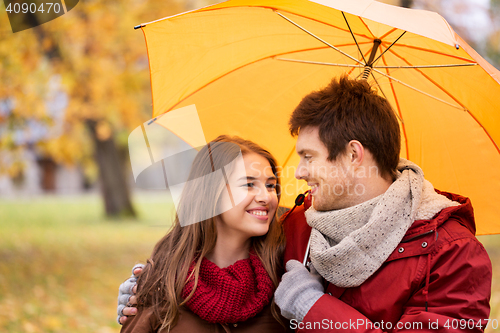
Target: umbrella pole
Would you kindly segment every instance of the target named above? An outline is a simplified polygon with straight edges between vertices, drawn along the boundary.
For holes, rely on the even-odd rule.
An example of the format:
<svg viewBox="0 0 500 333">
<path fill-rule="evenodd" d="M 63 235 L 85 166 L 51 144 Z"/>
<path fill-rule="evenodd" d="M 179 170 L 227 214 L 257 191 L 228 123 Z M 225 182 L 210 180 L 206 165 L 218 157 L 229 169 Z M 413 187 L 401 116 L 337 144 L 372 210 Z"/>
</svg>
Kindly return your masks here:
<svg viewBox="0 0 500 333">
<path fill-rule="evenodd" d="M 381 43 L 381 41 L 380 39 L 376 39 L 373 41 L 373 45 L 369 59 L 366 65 L 365 65 L 363 73 L 361 79 L 367 80 L 372 70 L 372 66 L 374 61 L 377 50 Z"/>
</svg>

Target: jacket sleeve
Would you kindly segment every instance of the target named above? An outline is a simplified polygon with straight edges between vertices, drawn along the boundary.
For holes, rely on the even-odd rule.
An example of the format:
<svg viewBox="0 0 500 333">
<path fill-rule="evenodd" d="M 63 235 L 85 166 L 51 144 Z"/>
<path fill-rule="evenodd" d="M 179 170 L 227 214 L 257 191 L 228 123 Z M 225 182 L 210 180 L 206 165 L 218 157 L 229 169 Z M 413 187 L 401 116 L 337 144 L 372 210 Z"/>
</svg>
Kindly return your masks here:
<svg viewBox="0 0 500 333">
<path fill-rule="evenodd" d="M 153 312 L 152 308 L 139 308 L 137 314 L 134 316 L 128 317 L 126 322 L 122 327 L 120 333 L 156 333 L 160 325 L 159 321 L 155 319 L 156 317 Z"/>
<path fill-rule="evenodd" d="M 299 332 L 332 332 L 340 329 L 344 332 L 379 332 L 408 330 L 422 332 L 434 332 L 441 331 L 452 332 L 457 331 L 480 332 L 484 331 L 490 311 L 489 302 L 491 291 L 491 282 L 492 274 L 491 263 L 483 246 L 474 237 L 466 237 L 443 245 L 433 253 L 427 262 L 428 272 L 423 273 L 422 283 L 418 284 L 408 301 L 404 303 L 401 316 L 397 322 L 372 322 L 369 317 L 364 315 L 354 308 L 335 297 L 325 294 L 316 302 L 306 315 L 302 323 L 290 323 Z M 366 295 L 367 300 L 374 301 L 373 297 Z M 427 299 L 429 309 L 424 308 Z M 426 287 L 427 273 L 429 277 L 427 288 Z"/>
</svg>

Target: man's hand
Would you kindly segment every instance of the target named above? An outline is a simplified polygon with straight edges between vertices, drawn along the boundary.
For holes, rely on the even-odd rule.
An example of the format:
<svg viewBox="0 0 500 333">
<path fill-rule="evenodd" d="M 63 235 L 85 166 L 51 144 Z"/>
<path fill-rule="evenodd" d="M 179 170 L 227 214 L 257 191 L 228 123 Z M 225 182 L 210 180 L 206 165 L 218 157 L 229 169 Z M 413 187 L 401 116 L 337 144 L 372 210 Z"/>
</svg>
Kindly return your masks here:
<svg viewBox="0 0 500 333">
<path fill-rule="evenodd" d="M 136 315 L 137 311 L 136 307 L 133 306 L 137 304 L 136 296 L 137 288 L 136 282 L 138 277 L 142 271 L 144 265 L 138 264 L 133 267 L 132 272 L 132 276 L 120 285 L 119 290 L 117 311 L 118 315 L 117 319 L 118 323 L 123 325 L 126 321 L 128 316 L 132 316 Z"/>
<path fill-rule="evenodd" d="M 280 283 L 275 292 L 275 302 L 281 310 L 282 315 L 288 319 L 295 319 L 302 321 L 306 314 L 318 299 L 324 295 L 324 290 L 321 277 L 311 264 L 311 273 L 298 260 L 289 260 L 286 264 L 287 273 L 284 274 Z"/>
</svg>

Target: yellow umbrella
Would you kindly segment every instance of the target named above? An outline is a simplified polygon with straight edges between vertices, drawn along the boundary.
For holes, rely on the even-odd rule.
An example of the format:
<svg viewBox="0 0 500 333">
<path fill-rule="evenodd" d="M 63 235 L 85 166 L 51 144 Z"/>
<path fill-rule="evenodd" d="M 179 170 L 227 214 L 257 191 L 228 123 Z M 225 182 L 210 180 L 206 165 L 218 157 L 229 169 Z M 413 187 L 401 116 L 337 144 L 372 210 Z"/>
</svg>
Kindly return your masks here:
<svg viewBox="0 0 500 333">
<path fill-rule="evenodd" d="M 294 152 L 295 139 L 288 134 L 287 124 L 289 116 L 304 95 L 325 85 L 334 77 L 346 73 L 353 77 L 365 78 L 377 86 L 379 93 L 388 99 L 399 117 L 403 141 L 401 156 L 422 166 L 427 178 L 438 188 L 470 197 L 475 208 L 478 234 L 500 233 L 500 149 L 500 73 L 482 58 L 456 34 L 442 17 L 435 13 L 392 6 L 369 0 L 292 0 L 230 0 L 219 4 L 140 25 L 145 36 L 150 64 L 154 117 L 184 106 L 195 104 L 206 139 L 210 140 L 221 134 L 237 135 L 257 142 L 270 150 L 283 167 L 283 205 L 292 206 L 296 195 L 306 189 L 306 184 L 297 182 L 293 175 L 298 158 Z M 171 128 L 189 144 L 191 135 L 188 128 L 181 133 Z"/>
</svg>

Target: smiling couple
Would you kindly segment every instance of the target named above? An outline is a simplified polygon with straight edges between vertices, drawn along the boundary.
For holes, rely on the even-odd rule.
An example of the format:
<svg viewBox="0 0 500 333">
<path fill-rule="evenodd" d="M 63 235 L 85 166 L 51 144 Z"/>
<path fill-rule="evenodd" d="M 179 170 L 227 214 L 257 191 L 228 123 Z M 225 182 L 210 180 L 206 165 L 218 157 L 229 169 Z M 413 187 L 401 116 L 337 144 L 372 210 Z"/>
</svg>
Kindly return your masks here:
<svg viewBox="0 0 500 333">
<path fill-rule="evenodd" d="M 220 136 L 199 152 L 191 170 L 190 179 L 201 178 L 214 170 L 221 170 L 218 177 L 186 185 L 172 229 L 157 244 L 146 264 L 133 269 L 134 275 L 120 286 L 118 318 L 124 332 L 283 332 L 292 330 L 314 332 L 334 331 L 337 323 L 362 321 L 365 325 L 342 329 L 357 332 L 382 332 L 382 327 L 370 324 L 385 322 L 384 330 L 393 331 L 407 323 L 424 323 L 421 330 L 425 332 L 429 321 L 445 324 L 446 319 L 472 320 L 478 323 L 473 330 L 482 331 L 490 310 L 491 264 L 488 255 L 476 238 L 472 206 L 468 198 L 435 190 L 416 164 L 400 158 L 400 131 L 398 121 L 389 103 L 375 92 L 365 80 L 354 80 L 344 77 L 333 80 L 325 89 L 308 94 L 293 112 L 289 121 L 290 134 L 297 137 L 296 150 L 301 159 L 294 176 L 309 183 L 310 193 L 302 206 L 296 207 L 279 219 L 276 213 L 280 197 L 278 167 L 272 155 L 256 144 L 236 137 Z M 315 325 L 326 321 L 333 325 Z"/>
</svg>

